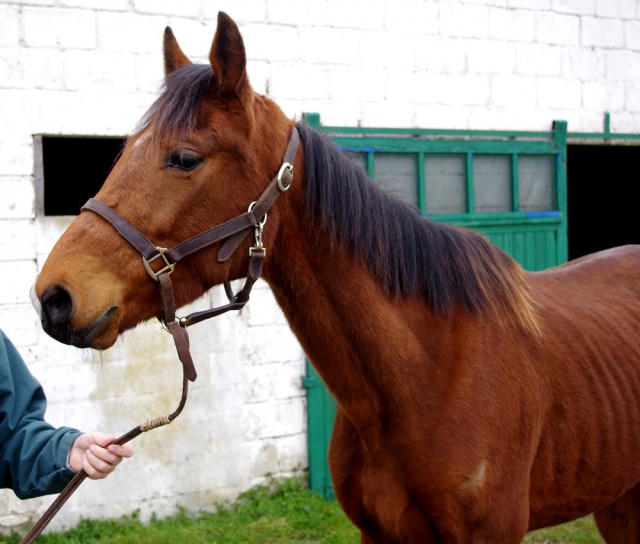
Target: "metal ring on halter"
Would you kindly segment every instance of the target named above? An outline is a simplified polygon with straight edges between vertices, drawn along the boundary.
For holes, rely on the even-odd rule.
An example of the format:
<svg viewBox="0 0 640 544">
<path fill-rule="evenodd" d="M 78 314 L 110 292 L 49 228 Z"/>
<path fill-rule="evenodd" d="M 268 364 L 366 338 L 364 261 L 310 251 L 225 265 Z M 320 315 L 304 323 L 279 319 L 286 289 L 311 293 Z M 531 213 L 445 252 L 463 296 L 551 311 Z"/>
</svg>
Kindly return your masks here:
<svg viewBox="0 0 640 544">
<path fill-rule="evenodd" d="M 268 215 L 268 214 L 265 213 L 263 220 L 256 225 L 256 227 L 262 229 L 266 223 Z M 248 212 L 251 212 L 257 201 L 255 201 L 250 204 L 248 208 Z"/>
<path fill-rule="evenodd" d="M 291 181 L 288 185 L 284 185 L 283 178 L 284 172 L 288 170 L 291 174 L 293 171 L 293 165 L 286 162 L 282 164 L 277 177 L 277 184 L 281 192 L 286 192 L 291 186 Z"/>
<path fill-rule="evenodd" d="M 175 317 L 175 321 L 179 323 L 183 328 L 186 324 L 186 318 L 180 317 L 176 315 Z M 163 329 L 168 332 L 171 333 L 171 332 L 166 324 L 164 320 L 159 318 L 159 320 Z"/>
</svg>

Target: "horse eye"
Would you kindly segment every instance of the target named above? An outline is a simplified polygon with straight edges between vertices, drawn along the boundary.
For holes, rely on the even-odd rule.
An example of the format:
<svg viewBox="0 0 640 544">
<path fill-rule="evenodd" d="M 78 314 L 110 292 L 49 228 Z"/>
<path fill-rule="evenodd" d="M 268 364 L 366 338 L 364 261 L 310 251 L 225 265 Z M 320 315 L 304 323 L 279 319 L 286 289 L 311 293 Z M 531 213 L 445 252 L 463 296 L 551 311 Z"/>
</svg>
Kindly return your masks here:
<svg viewBox="0 0 640 544">
<path fill-rule="evenodd" d="M 192 152 L 178 151 L 177 152 L 173 152 L 168 155 L 165 161 L 165 165 L 168 167 L 177 168 L 181 170 L 187 171 L 195 169 L 203 160 L 202 157 Z"/>
</svg>

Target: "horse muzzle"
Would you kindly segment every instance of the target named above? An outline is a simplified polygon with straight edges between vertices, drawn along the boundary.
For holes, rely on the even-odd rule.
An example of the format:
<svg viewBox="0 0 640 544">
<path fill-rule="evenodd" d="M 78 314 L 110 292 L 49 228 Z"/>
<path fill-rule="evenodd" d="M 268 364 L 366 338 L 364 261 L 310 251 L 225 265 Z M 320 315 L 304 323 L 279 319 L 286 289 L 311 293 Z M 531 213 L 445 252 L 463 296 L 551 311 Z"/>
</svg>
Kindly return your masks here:
<svg viewBox="0 0 640 544">
<path fill-rule="evenodd" d="M 108 345 L 100 345 L 103 343 L 97 341 L 112 325 L 118 310 L 117 306 L 111 307 L 90 325 L 82 328 L 75 328 L 72 323 L 75 305 L 71 294 L 64 288 L 58 285 L 51 286 L 45 290 L 39 299 L 36 293 L 34 284 L 31 290 L 30 297 L 33 305 L 40 318 L 43 330 L 51 337 L 60 342 L 80 348 L 91 348 L 102 349 L 110 346 L 113 342 Z"/>
</svg>

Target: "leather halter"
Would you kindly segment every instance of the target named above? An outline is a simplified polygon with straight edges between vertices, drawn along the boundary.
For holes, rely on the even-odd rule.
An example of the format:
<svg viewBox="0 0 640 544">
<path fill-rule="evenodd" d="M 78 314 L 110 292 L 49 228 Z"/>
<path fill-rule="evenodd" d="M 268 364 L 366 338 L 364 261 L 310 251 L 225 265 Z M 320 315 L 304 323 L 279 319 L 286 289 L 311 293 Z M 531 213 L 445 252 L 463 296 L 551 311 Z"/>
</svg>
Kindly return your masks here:
<svg viewBox="0 0 640 544">
<path fill-rule="evenodd" d="M 248 301 L 252 287 L 261 275 L 263 260 L 266 254 L 266 249 L 262 243 L 262 230 L 265 224 L 268 211 L 275 202 L 280 194 L 288 190 L 293 180 L 293 165 L 299 142 L 298 130 L 294 127 L 279 171 L 259 198 L 249 206 L 248 211 L 226 222 L 211 228 L 179 243 L 170 249 L 156 246 L 125 218 L 98 200 L 92 198 L 82 207 L 82 211 L 90 210 L 107 220 L 142 256 L 143 265 L 151 278 L 159 282 L 162 304 L 162 321 L 165 327 L 173 335 L 180 358 L 184 366 L 187 377 L 191 381 L 196 380 L 196 371 L 188 349 L 186 333 L 187 327 L 231 310 L 240 310 Z M 220 241 L 224 241 L 218 252 L 218 262 L 226 262 L 252 230 L 255 232 L 255 245 L 250 248 L 248 274 L 243 288 L 238 293 L 233 293 L 229 281 L 224 282 L 225 290 L 229 303 L 219 307 L 191 314 L 182 318 L 176 318 L 172 286 L 170 276 L 177 262 L 185 257 Z M 161 268 L 154 271 L 151 265 L 155 261 L 161 264 Z"/>
<path fill-rule="evenodd" d="M 299 142 L 299 134 L 294 126 L 279 172 L 259 198 L 249 206 L 248 211 L 226 222 L 211 228 L 180 243 L 170 249 L 155 246 L 134 226 L 125 218 L 101 202 L 92 198 L 82 207 L 80 211 L 91 211 L 98 214 L 111 224 L 142 256 L 143 265 L 152 279 L 159 282 L 162 304 L 162 325 L 172 334 L 178 354 L 183 366 L 183 384 L 182 395 L 178 408 L 168 416 L 158 418 L 137 426 L 111 443 L 122 445 L 145 432 L 172 422 L 181 412 L 187 401 L 188 381 L 194 381 L 197 376 L 190 352 L 186 327 L 231 310 L 240 310 L 248 301 L 252 287 L 261 275 L 262 265 L 267 250 L 262 243 L 262 232 L 268 212 L 280 194 L 288 190 L 293 180 L 293 166 Z M 224 241 L 218 252 L 218 262 L 226 262 L 252 230 L 255 232 L 255 245 L 250 248 L 248 276 L 242 289 L 234 294 L 228 281 L 224 284 L 229 303 L 219 307 L 194 313 L 184 318 L 177 318 L 175 314 L 175 304 L 170 276 L 180 259 L 220 241 Z M 86 471 L 80 470 L 22 540 L 20 544 L 32 544 L 87 476 Z M 160 259 L 164 267 L 154 271 L 150 263 Z"/>
</svg>

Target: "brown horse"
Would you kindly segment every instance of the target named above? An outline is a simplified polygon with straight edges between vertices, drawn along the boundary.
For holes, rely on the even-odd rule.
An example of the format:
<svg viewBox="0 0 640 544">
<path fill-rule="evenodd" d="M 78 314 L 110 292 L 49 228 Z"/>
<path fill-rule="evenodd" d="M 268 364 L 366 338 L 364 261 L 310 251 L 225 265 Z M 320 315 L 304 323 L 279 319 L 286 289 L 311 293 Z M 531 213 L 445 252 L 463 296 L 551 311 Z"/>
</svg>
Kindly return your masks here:
<svg viewBox="0 0 640 544">
<path fill-rule="evenodd" d="M 252 91 L 247 75 L 244 45 L 236 24 L 221 12 L 208 66 L 191 64 L 167 28 L 164 44 L 165 88 L 127 144 L 96 198 L 129 220 L 155 245 L 170 248 L 206 229 L 243 214 L 277 174 L 294 128 L 301 134 L 290 189 L 272 205 L 259 247 L 267 248 L 262 272 L 301 344 L 339 404 L 329 456 L 336 496 L 366 542 L 471 542 L 518 543 L 528 530 L 572 520 L 592 512 L 607 542 L 640 541 L 640 250 L 634 246 L 605 251 L 544 272 L 526 273 L 511 258 L 477 234 L 419 218 L 413 210 L 378 190 L 363 172 L 315 130 L 289 120 L 271 100 Z M 44 329 L 55 338 L 80 347 L 109 348 L 123 331 L 161 313 L 157 283 L 149 278 L 137 252 L 93 209 L 79 215 L 54 248 L 35 284 Z M 218 241 L 178 262 L 172 275 L 177 305 L 187 304 L 218 283 L 246 276 L 249 248 L 253 243 L 253 226 L 233 243 L 240 247 L 221 260 Z"/>
</svg>

